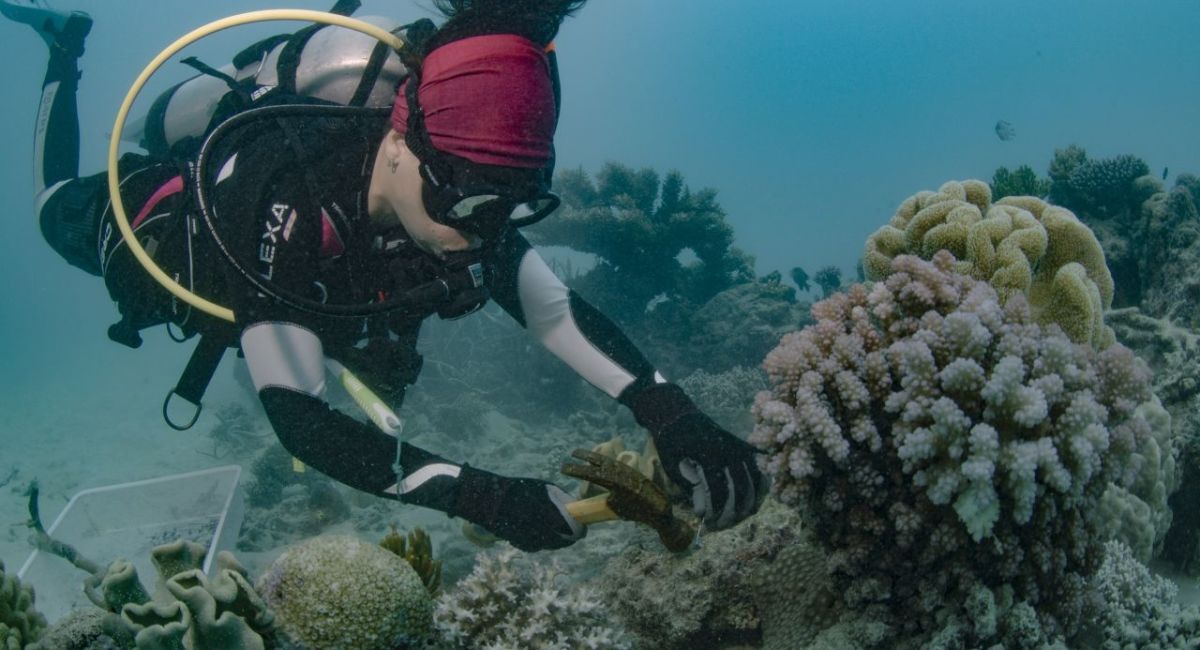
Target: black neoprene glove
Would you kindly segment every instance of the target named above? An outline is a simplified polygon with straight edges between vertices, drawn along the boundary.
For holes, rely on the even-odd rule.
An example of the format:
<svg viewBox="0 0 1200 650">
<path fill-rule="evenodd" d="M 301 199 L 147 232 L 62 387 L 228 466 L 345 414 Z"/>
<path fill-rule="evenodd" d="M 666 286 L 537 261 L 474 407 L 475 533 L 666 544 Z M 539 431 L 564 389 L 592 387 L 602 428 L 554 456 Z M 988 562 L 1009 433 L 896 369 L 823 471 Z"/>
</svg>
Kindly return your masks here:
<svg viewBox="0 0 1200 650">
<path fill-rule="evenodd" d="M 585 536 L 586 528 L 577 522 L 565 509 L 572 497 L 553 483 L 531 478 L 512 478 L 494 474 L 466 466 L 461 472 L 456 506 L 452 514 L 479 525 L 523 551 L 536 551 L 566 547 Z"/>
<path fill-rule="evenodd" d="M 757 452 L 751 445 L 726 431 L 698 409 L 679 386 L 667 383 L 658 383 L 635 389 L 631 395 L 621 395 L 621 400 L 630 407 L 638 423 L 651 433 L 665 471 L 670 479 L 683 489 L 690 492 L 695 513 L 702 518 L 708 528 L 715 530 L 729 527 L 756 512 L 766 493 L 768 483 L 758 468 L 755 457 Z"/>
<path fill-rule="evenodd" d="M 566 547 L 585 536 L 587 530 L 567 512 L 566 506 L 572 499 L 567 493 L 552 483 L 530 478 L 510 478 L 452 462 L 404 442 L 401 456 L 405 476 L 398 487 L 399 497 L 403 502 L 435 509 L 479 525 L 525 552 Z"/>
</svg>

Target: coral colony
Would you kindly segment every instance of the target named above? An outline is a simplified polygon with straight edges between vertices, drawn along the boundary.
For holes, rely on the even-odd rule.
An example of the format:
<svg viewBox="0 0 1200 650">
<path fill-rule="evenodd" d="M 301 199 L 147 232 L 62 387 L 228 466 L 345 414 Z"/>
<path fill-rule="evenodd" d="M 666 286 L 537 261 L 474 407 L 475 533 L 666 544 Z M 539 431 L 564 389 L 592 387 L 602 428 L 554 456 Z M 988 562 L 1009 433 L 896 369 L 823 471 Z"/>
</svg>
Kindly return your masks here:
<svg viewBox="0 0 1200 650">
<path fill-rule="evenodd" d="M 41 548 L 53 547 L 87 574 L 85 590 L 95 605 L 47 626 L 31 588 L 0 568 L 0 650 L 393 648 L 605 650 L 619 648 L 931 649 L 1197 648 L 1200 608 L 1180 605 L 1175 586 L 1146 567 L 1159 558 L 1192 575 L 1200 574 L 1200 336 L 1200 179 L 1182 173 L 1170 190 L 1133 155 L 1095 160 L 1073 145 L 1055 152 L 1046 179 L 1027 166 L 997 170 L 991 182 L 953 181 L 909 197 L 865 243 L 858 284 L 845 283 L 837 266 L 756 277 L 711 189 L 692 193 L 679 176 L 609 164 L 593 180 L 579 170 L 559 174 L 564 211 L 532 234 L 540 243 L 562 245 L 598 258 L 566 279 L 651 342 L 663 368 L 717 419 L 750 436 L 774 485 L 762 512 L 730 530 L 706 534 L 699 549 L 673 556 L 632 523 L 601 530 L 562 554 L 527 557 L 506 546 L 479 553 L 447 528 L 401 534 L 395 527 L 380 545 L 329 533 L 334 524 L 378 531 L 398 510 L 355 501 L 315 472 L 296 474 L 281 447 L 264 450 L 252 465 L 248 524 L 238 544 L 245 553 L 283 549 L 257 580 L 226 554 L 211 579 L 199 571 L 202 549 L 183 540 L 154 549 L 157 583 L 143 586 L 129 561 L 93 563 L 50 540 L 30 508 Z M 457 431 L 504 420 L 555 453 L 637 431 L 567 381 L 536 385 L 539 392 L 554 391 L 554 407 L 518 414 L 520 382 L 507 381 L 515 364 L 540 364 L 512 332 L 489 333 L 485 354 L 468 347 L 445 363 L 493 392 L 439 387 L 436 374 L 408 404 L 416 431 L 430 432 L 443 414 Z M 235 455 L 251 437 L 225 435 L 252 416 L 229 411 L 215 442 Z M 818 288 L 824 298 L 811 306 L 795 295 Z M 1016 132 L 1002 121 L 996 135 L 1005 140 Z"/>
</svg>

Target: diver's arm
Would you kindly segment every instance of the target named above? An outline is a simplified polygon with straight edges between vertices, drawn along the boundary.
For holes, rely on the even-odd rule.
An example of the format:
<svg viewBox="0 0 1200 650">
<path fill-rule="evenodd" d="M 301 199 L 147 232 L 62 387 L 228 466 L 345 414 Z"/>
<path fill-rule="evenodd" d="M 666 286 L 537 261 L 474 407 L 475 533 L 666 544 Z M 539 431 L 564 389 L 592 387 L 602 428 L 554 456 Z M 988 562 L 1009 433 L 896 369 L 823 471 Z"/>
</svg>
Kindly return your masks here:
<svg viewBox="0 0 1200 650">
<path fill-rule="evenodd" d="M 392 467 L 396 454 L 396 439 L 333 409 L 326 402 L 324 344 L 309 318 L 260 293 L 219 256 L 210 272 L 225 272 L 225 296 L 237 315 L 241 332 L 241 346 L 259 397 L 280 442 L 293 455 L 306 464 L 356 489 L 382 496 L 396 482 Z M 318 280 L 322 222 L 320 205 L 311 194 L 301 166 L 268 130 L 258 139 L 249 141 L 222 163 L 214 192 L 215 211 L 230 230 L 222 235 L 247 271 L 268 279 L 271 285 L 294 294 L 311 295 Z"/>
<path fill-rule="evenodd" d="M 637 422 L 651 433 L 666 472 L 674 483 L 690 494 L 694 510 L 712 529 L 726 528 L 756 512 L 766 492 L 767 483 L 757 467 L 754 448 L 716 424 L 698 408 L 679 386 L 665 382 L 616 325 L 564 286 L 521 235 L 513 233 L 495 250 L 493 292 L 495 299 L 547 347 L 589 381 L 630 408 Z"/>
<path fill-rule="evenodd" d="M 380 497 L 397 497 L 405 503 L 431 508 L 478 524 L 526 551 L 563 547 L 583 537 L 587 531 L 566 512 L 571 497 L 555 485 L 538 479 L 505 477 L 444 459 L 407 443 L 401 443 L 402 480 L 398 482 L 394 469 L 398 441 L 369 424 L 360 422 L 327 405 L 322 343 L 315 333 L 294 323 L 264 321 L 250 325 L 243 332 L 241 343 L 252 378 L 270 422 L 284 447 L 296 458 L 340 482 Z"/>
<path fill-rule="evenodd" d="M 633 386 L 646 385 L 665 381 L 628 338 L 613 322 L 563 284 L 523 236 L 514 232 L 505 237 L 494 251 L 490 260 L 494 273 L 489 289 L 496 302 L 529 331 L 548 349 L 571 367 L 583 378 L 616 399 Z"/>
<path fill-rule="evenodd" d="M 396 453 L 396 439 L 365 423 L 360 422 L 332 408 L 327 404 L 323 347 L 319 338 L 314 332 L 295 323 L 265 321 L 252 324 L 243 330 L 241 344 L 259 398 L 277 436 L 287 451 L 308 465 L 356 489 L 382 496 L 396 483 L 392 467 Z"/>
</svg>

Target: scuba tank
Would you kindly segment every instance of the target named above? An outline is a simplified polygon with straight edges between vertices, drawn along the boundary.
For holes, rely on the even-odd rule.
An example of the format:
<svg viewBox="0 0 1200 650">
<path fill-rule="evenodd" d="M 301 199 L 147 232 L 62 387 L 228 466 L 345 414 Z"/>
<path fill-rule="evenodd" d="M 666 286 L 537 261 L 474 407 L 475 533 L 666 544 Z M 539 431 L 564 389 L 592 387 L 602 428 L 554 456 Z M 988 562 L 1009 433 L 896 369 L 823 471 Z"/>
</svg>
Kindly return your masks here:
<svg viewBox="0 0 1200 650">
<path fill-rule="evenodd" d="M 408 71 L 397 54 L 372 37 L 352 30 L 330 25 L 315 25 L 290 34 L 277 35 L 258 42 L 239 53 L 231 63 L 216 69 L 187 61 L 202 72 L 163 92 L 153 103 L 146 115 L 130 123 L 121 139 L 140 146 L 156 157 L 171 157 L 180 146 L 195 147 L 210 129 L 227 117 L 231 83 L 252 90 L 263 87 L 282 87 L 291 94 L 315 98 L 336 104 L 375 107 L 391 106 L 397 87 Z M 390 31 L 402 27 L 399 21 L 381 16 L 368 16 L 360 19 Z"/>
</svg>

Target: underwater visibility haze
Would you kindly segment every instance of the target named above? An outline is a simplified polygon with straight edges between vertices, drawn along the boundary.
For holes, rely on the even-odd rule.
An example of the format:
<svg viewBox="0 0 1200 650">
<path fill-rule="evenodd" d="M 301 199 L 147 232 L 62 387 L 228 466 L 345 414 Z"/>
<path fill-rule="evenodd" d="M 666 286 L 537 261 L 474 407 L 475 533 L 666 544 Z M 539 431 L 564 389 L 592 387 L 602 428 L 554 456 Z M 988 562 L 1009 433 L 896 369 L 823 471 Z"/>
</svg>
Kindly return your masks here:
<svg viewBox="0 0 1200 650">
<path fill-rule="evenodd" d="M 1200 45 L 1200 3 L 1190 0 L 915 1 L 592 0 L 565 21 L 555 41 L 563 101 L 553 144 L 559 210 L 523 231 L 566 287 L 596 357 L 659 373 L 679 387 L 689 424 L 734 434 L 713 455 L 753 458 L 771 486 L 757 513 L 728 528 L 734 509 L 698 522 L 677 479 L 669 426 L 605 383 L 562 363 L 553 336 L 491 304 L 462 319 L 431 318 L 420 328 L 418 378 L 396 406 L 404 441 L 471 467 L 560 485 L 587 536 L 562 549 L 524 553 L 464 519 L 355 490 L 294 459 L 278 441 L 244 359 L 226 351 L 193 428 L 177 432 L 163 421 L 163 403 L 193 351 L 156 326 L 135 350 L 106 335 L 120 317 L 101 280 L 68 265 L 46 242 L 36 217 L 31 154 L 48 48 L 27 25 L 0 21 L 1 203 L 10 227 L 0 251 L 0 648 L 782 648 L 1200 648 Z M 191 29 L 230 14 L 283 7 L 268 1 L 47 0 L 56 9 L 85 11 L 95 20 L 79 66 L 80 174 L 103 171 L 115 114 L 131 83 L 155 55 Z M 197 72 L 178 61 L 188 55 L 218 68 L 250 42 L 305 26 L 293 22 L 242 26 L 206 37 L 161 67 L 131 112 L 141 117 L 160 93 Z M 355 16 L 442 20 L 431 0 L 363 0 Z M 366 422 L 360 395 L 334 364 L 326 375 L 331 405 Z M 34 543 L 55 537 L 82 549 L 74 564 L 45 550 L 27 566 Z M 413 362 L 368 349 L 350 357 L 370 368 Z M 328 10 L 333 0 L 295 0 L 288 8 Z M 386 402 L 395 387 L 362 373 Z M 619 333 L 594 325 L 607 316 Z"/>
</svg>

